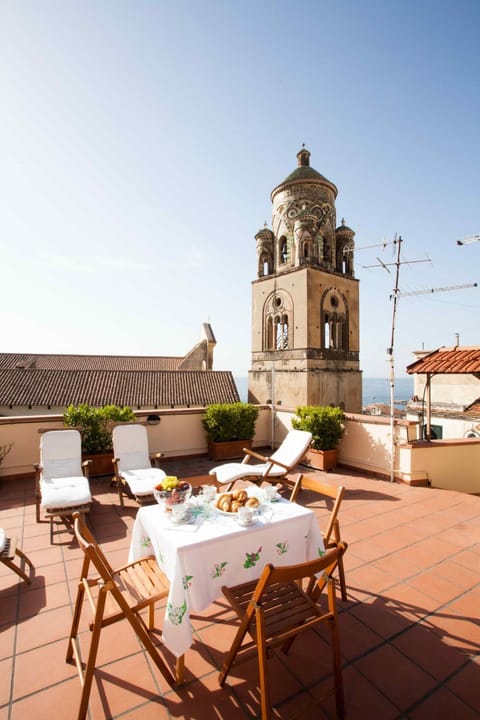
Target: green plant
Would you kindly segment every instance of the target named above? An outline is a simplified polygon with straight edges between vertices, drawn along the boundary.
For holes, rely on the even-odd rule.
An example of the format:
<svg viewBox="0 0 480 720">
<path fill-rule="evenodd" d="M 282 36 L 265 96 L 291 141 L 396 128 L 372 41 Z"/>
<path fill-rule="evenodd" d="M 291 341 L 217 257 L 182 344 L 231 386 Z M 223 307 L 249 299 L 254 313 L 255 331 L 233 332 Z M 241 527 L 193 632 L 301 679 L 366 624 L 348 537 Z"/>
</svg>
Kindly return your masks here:
<svg viewBox="0 0 480 720">
<path fill-rule="evenodd" d="M 78 428 L 82 435 L 82 448 L 85 453 L 90 454 L 108 452 L 112 450 L 112 443 L 111 432 L 113 424 L 120 422 L 135 422 L 135 415 L 131 407 L 121 407 L 114 405 L 108 405 L 98 408 L 92 407 L 87 404 L 76 406 L 70 405 L 64 413 L 64 425 Z"/>
<path fill-rule="evenodd" d="M 0 465 L 1 465 L 4 459 L 11 449 L 13 445 L 13 443 L 8 443 L 10 444 L 0 445 Z"/>
<path fill-rule="evenodd" d="M 344 413 L 342 409 L 338 407 L 322 406 L 299 406 L 296 411 L 296 416 L 292 420 L 292 427 L 295 429 L 308 431 L 312 433 L 312 448 L 319 450 L 328 450 L 336 448 L 344 432 Z"/>
<path fill-rule="evenodd" d="M 258 407 L 247 403 L 238 402 L 236 403 L 220 403 L 209 405 L 206 409 L 202 422 L 207 434 L 208 441 L 218 442 L 222 442 L 234 440 L 252 440 L 255 433 L 255 426 L 259 411 Z"/>
</svg>

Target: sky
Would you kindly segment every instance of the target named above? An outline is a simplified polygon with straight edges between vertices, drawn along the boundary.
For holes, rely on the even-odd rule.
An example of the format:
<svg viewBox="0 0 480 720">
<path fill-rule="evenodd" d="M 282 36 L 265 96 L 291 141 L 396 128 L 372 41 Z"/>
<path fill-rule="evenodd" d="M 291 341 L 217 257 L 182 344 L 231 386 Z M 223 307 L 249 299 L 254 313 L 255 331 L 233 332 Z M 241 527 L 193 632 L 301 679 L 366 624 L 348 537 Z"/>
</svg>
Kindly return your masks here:
<svg viewBox="0 0 480 720">
<path fill-rule="evenodd" d="M 343 219 L 356 232 L 355 273 L 360 283 L 360 367 L 366 377 L 389 377 L 387 350 L 392 341 L 395 238 L 403 238 L 393 339 L 395 375 L 403 377 L 415 350 L 452 346 L 480 343 L 480 288 L 457 288 L 479 282 L 480 241 L 458 246 L 455 241 L 480 234 L 480 56 L 478 50 L 480 3 L 476 0 L 335 0 L 167 0 L 0 0 L 0 89 L 2 104 L 0 131 L 0 323 L 2 352 L 144 355 L 184 355 L 199 341 L 203 322 L 210 322 L 217 340 L 213 367 L 245 377 L 251 362 L 251 283 L 256 277 L 255 233 L 271 220 L 270 191 L 295 169 L 302 142 L 311 152 L 311 165 L 337 186 L 337 225 Z"/>
</svg>

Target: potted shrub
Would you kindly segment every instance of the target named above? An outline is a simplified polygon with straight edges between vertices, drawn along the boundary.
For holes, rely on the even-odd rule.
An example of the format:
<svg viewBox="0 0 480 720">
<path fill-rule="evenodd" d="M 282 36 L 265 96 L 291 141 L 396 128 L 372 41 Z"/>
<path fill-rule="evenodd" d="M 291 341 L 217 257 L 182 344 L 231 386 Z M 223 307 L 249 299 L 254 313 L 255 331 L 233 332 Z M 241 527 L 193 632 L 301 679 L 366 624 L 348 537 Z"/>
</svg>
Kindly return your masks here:
<svg viewBox="0 0 480 720">
<path fill-rule="evenodd" d="M 251 448 L 254 435 L 256 422 L 259 412 L 258 407 L 247 403 L 238 402 L 236 403 L 220 403 L 209 405 L 206 410 L 202 420 L 207 436 L 209 458 L 215 460 L 231 459 L 242 456 L 244 447 Z"/>
<path fill-rule="evenodd" d="M 306 430 L 312 433 L 312 443 L 304 461 L 311 467 L 326 471 L 335 467 L 337 463 L 338 452 L 337 448 L 344 431 L 344 413 L 341 408 L 328 406 L 299 406 L 296 411 L 296 416 L 292 420 L 292 428 L 302 430 Z"/>
<path fill-rule="evenodd" d="M 103 475 L 113 473 L 112 465 L 113 455 L 111 431 L 114 424 L 121 422 L 132 422 L 136 419 L 133 410 L 129 407 L 121 407 L 114 405 L 108 405 L 101 407 L 92 407 L 87 404 L 76 406 L 70 405 L 64 414 L 64 425 L 77 428 L 82 434 L 82 460 L 91 460 L 90 475 Z"/>
</svg>

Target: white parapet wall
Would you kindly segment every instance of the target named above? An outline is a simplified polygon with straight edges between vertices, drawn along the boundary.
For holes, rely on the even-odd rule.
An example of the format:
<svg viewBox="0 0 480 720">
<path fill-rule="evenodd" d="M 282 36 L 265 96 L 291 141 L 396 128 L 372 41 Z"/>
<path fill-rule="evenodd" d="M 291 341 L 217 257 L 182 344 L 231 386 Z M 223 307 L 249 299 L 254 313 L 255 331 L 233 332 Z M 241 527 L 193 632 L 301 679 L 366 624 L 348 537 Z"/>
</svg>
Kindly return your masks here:
<svg viewBox="0 0 480 720">
<path fill-rule="evenodd" d="M 387 478 L 391 477 L 393 447 L 395 455 L 393 464 L 394 478 L 412 484 L 429 484 L 434 487 L 480 494 L 480 439 L 439 440 L 410 442 L 410 438 L 415 436 L 415 423 L 401 421 L 394 424 L 395 442 L 393 446 L 390 418 L 347 414 L 345 424 L 345 432 L 339 447 L 339 464 L 367 474 Z M 159 420 L 156 424 L 147 424 L 150 452 L 162 452 L 167 457 L 207 455 L 207 443 L 202 421 L 203 409 L 152 410 Z M 63 427 L 63 416 L 7 417 L 0 418 L 0 445 L 12 443 L 12 448 L 0 467 L 0 477 L 11 477 L 33 474 L 33 465 L 39 462 L 39 432 Z M 272 412 L 271 406 L 261 406 L 253 446 L 259 448 L 277 448 L 290 429 L 294 410 L 278 406 Z M 147 422 L 148 413 L 142 411 L 137 414 L 139 422 Z"/>
</svg>

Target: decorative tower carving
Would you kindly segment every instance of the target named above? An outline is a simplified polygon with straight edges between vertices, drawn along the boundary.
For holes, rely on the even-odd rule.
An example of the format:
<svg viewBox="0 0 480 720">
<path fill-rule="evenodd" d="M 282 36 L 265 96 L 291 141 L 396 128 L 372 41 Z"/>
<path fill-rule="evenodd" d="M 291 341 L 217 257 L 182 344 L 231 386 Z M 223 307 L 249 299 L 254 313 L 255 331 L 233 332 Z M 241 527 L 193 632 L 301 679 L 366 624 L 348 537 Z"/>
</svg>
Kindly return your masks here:
<svg viewBox="0 0 480 720">
<path fill-rule="evenodd" d="M 354 276 L 354 232 L 342 222 L 337 228 L 335 202 L 338 190 L 334 184 L 310 166 L 310 153 L 303 145 L 297 156 L 297 168 L 272 191 L 272 231 L 266 225 L 255 235 L 257 252 L 257 279 L 252 282 L 252 360 L 249 375 L 249 400 L 261 403 L 271 402 L 294 408 L 299 405 L 337 405 L 350 412 L 361 412 L 361 374 L 359 367 L 359 285 Z"/>
</svg>

